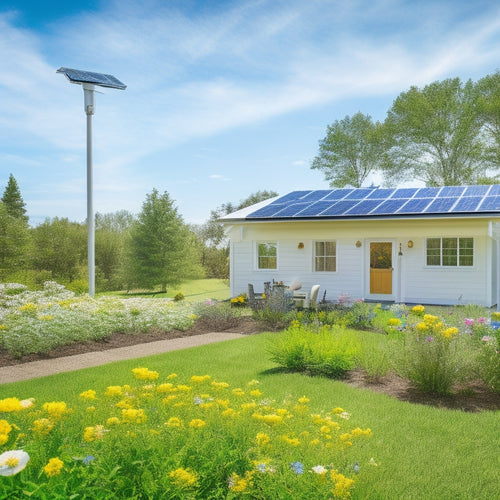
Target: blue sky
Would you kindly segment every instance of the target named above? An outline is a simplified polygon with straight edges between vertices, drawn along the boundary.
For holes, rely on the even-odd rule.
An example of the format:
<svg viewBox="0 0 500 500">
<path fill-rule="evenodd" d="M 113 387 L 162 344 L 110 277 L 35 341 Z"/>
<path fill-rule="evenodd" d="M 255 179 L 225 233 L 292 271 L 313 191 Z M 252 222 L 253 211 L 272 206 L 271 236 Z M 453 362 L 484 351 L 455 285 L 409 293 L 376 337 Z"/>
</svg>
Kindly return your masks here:
<svg viewBox="0 0 500 500">
<path fill-rule="evenodd" d="M 82 222 L 86 216 L 86 128 L 82 89 L 55 72 L 60 66 L 112 74 L 128 85 L 125 91 L 109 90 L 97 95 L 94 122 L 94 208 L 102 214 L 124 209 L 137 214 L 151 189 L 169 192 L 186 222 L 200 223 L 208 218 L 210 211 L 226 201 L 237 202 L 257 190 L 272 189 L 282 194 L 295 189 L 316 189 L 328 187 L 321 173 L 309 168 L 329 123 L 360 111 L 382 121 L 395 98 L 406 89 L 451 77 L 476 80 L 500 67 L 500 6 L 497 1 L 293 0 L 254 0 L 226 1 L 192 0 L 28 1 L 0 0 L 0 192 L 5 188 L 10 172 L 17 179 L 33 225 L 55 215 Z"/>
</svg>

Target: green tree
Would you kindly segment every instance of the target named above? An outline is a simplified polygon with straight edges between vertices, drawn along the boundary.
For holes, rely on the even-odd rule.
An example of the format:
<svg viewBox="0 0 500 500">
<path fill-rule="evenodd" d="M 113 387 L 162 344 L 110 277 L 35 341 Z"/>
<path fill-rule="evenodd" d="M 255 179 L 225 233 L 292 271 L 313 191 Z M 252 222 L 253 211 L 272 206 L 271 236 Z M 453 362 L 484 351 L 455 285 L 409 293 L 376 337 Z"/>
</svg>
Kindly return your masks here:
<svg viewBox="0 0 500 500">
<path fill-rule="evenodd" d="M 49 271 L 54 279 L 62 279 L 71 282 L 80 277 L 80 271 L 85 262 L 87 248 L 86 244 L 87 238 L 86 226 L 75 222 L 71 222 L 66 218 L 57 218 L 47 219 L 43 223 L 32 230 L 33 240 L 33 247 L 32 266 L 39 271 Z"/>
<path fill-rule="evenodd" d="M 26 215 L 26 211 L 25 204 L 22 197 L 18 184 L 16 180 L 12 174 L 10 174 L 8 182 L 1 199 L 5 206 L 8 214 L 15 218 L 24 220 L 24 221 L 28 222 L 28 216 Z"/>
<path fill-rule="evenodd" d="M 487 76 L 478 81 L 477 86 L 479 93 L 479 111 L 484 123 L 488 144 L 488 152 L 492 163 L 498 168 L 500 167 L 500 70 L 495 73 Z"/>
<path fill-rule="evenodd" d="M 387 147 L 385 142 L 384 127 L 378 122 L 373 122 L 370 116 L 359 112 L 351 117 L 347 116 L 342 120 L 338 120 L 327 127 L 327 135 L 319 142 L 319 152 L 312 162 L 311 168 L 321 170 L 331 187 L 342 187 L 349 185 L 360 187 L 370 174 L 382 168 Z"/>
<path fill-rule="evenodd" d="M 27 222 L 23 219 L 21 219 L 11 216 L 5 203 L 0 202 L 0 279 L 4 280 L 9 275 L 11 275 L 22 269 L 26 268 L 28 259 L 29 232 Z"/>
<path fill-rule="evenodd" d="M 100 290 L 113 290 L 120 289 L 124 286 L 122 280 L 123 272 L 124 252 L 130 229 L 135 220 L 134 215 L 124 210 L 105 214 L 96 213 L 95 250 L 96 274 L 96 287 Z"/>
<path fill-rule="evenodd" d="M 199 277 L 202 273 L 196 248 L 193 242 L 193 235 L 189 229 L 184 223 L 168 193 L 161 194 L 155 189 L 148 194 L 136 221 L 131 229 L 128 247 L 128 255 L 126 271 L 126 279 L 129 287 L 133 285 L 141 288 L 152 289 L 159 285 L 164 292 L 168 286 L 175 286 L 187 279 Z"/>
<path fill-rule="evenodd" d="M 411 177 L 423 181 L 430 186 L 473 184 L 480 178 L 486 177 L 490 164 L 487 160 L 485 146 L 482 135 L 483 122 L 478 111 L 478 92 L 473 82 L 469 80 L 464 84 L 457 78 L 432 83 L 421 89 L 413 87 L 397 97 L 388 113 L 385 123 L 392 141 L 386 165 L 386 178 L 392 183 Z"/>
<path fill-rule="evenodd" d="M 230 202 L 224 203 L 216 209 L 211 211 L 209 219 L 203 225 L 193 225 L 192 230 L 196 235 L 200 242 L 201 256 L 201 263 L 208 278 L 229 279 L 229 245 L 224 232 L 224 225 L 218 220 L 223 216 L 233 212 L 247 207 L 278 195 L 275 191 L 260 190 L 241 200 L 237 205 Z"/>
</svg>

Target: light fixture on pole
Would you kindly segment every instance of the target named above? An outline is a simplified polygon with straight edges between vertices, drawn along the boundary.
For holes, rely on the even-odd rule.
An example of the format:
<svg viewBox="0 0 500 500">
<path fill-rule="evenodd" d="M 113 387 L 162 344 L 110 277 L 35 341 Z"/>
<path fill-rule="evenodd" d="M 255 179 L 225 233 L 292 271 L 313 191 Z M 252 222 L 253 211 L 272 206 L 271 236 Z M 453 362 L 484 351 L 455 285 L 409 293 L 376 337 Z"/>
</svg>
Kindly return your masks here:
<svg viewBox="0 0 500 500">
<path fill-rule="evenodd" d="M 61 67 L 56 71 L 65 75 L 71 83 L 82 85 L 84 92 L 84 110 L 87 116 L 87 214 L 88 236 L 88 271 L 89 295 L 94 297 L 95 293 L 95 225 L 93 205 L 93 180 L 92 157 L 92 116 L 95 112 L 94 91 L 95 93 L 95 86 L 125 90 L 127 86 L 112 75 L 84 71 Z"/>
</svg>

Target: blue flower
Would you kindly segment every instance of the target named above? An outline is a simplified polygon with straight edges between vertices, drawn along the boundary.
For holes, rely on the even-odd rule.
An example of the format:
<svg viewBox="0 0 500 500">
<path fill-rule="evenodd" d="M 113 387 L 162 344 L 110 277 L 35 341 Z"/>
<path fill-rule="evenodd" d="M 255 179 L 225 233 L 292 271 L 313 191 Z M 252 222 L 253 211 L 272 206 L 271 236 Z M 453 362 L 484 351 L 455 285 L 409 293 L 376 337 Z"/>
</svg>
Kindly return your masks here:
<svg viewBox="0 0 500 500">
<path fill-rule="evenodd" d="M 83 462 L 86 466 L 87 465 L 92 462 L 95 458 L 95 457 L 91 455 L 87 455 L 87 456 L 83 458 Z"/>
<path fill-rule="evenodd" d="M 290 468 L 297 474 L 303 474 L 304 469 L 304 465 L 300 462 L 296 461 L 298 462 L 294 462 L 290 463 Z"/>
<path fill-rule="evenodd" d="M 199 405 L 204 403 L 204 400 L 198 397 L 195 397 L 194 399 L 194 403 L 195 405 Z"/>
</svg>

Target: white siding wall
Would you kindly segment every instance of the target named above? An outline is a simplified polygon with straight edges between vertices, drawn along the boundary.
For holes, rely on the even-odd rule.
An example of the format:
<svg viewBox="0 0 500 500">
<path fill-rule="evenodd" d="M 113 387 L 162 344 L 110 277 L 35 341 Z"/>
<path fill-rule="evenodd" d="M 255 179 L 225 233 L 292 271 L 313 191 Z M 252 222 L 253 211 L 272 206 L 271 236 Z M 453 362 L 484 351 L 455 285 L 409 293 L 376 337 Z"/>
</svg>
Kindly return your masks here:
<svg viewBox="0 0 500 500">
<path fill-rule="evenodd" d="M 384 240 L 393 242 L 394 265 L 393 294 L 386 299 L 411 303 L 455 304 L 473 303 L 490 306 L 496 302 L 496 280 L 491 277 L 497 272 L 494 257 L 494 245 L 488 234 L 488 221 L 484 219 L 429 219 L 424 220 L 397 220 L 255 223 L 249 223 L 233 226 L 228 230 L 231 241 L 231 292 L 233 296 L 247 291 L 248 283 L 253 283 L 257 292 L 263 291 L 265 281 L 275 280 L 290 283 L 295 280 L 301 281 L 304 292 L 315 284 L 321 284 L 319 299 L 325 292 L 328 300 L 336 301 L 342 294 L 354 299 L 383 299 L 369 294 L 369 241 Z M 470 268 L 439 268 L 426 266 L 425 237 L 474 237 L 474 265 Z M 313 244 L 315 240 L 337 240 L 337 271 L 333 273 L 319 273 L 313 271 Z M 278 270 L 256 270 L 255 244 L 259 241 L 278 241 Z M 414 248 L 408 248 L 408 240 L 414 241 Z M 304 248 L 298 249 L 298 242 L 304 243 Z M 361 241 L 361 247 L 356 247 L 356 241 Z M 400 245 L 403 255 L 398 257 Z"/>
</svg>

